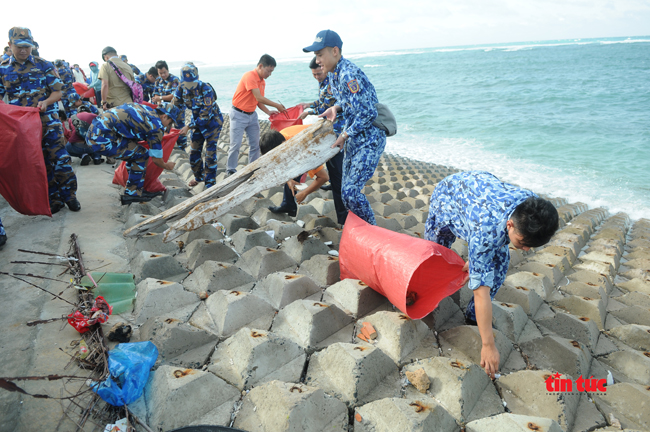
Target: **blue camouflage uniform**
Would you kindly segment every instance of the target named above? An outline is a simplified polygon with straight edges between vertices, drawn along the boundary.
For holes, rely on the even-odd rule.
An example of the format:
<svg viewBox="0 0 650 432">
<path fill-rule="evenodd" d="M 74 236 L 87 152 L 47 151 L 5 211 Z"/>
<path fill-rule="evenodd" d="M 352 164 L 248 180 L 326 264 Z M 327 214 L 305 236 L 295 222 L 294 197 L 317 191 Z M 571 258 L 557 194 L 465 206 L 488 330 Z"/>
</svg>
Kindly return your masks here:
<svg viewBox="0 0 650 432">
<path fill-rule="evenodd" d="M 217 102 L 217 96 L 211 85 L 198 80 L 198 72 L 195 66 L 187 64 L 182 68 L 182 83 L 176 90 L 173 100 L 173 104 L 191 110 L 192 118 L 188 125 L 192 132 L 190 162 L 196 182 L 205 181 L 205 187 L 208 188 L 216 184 L 217 161 L 217 145 L 223 122 L 223 117 Z M 204 141 L 206 142 L 205 171 L 204 176 L 204 165 L 201 157 Z"/>
<path fill-rule="evenodd" d="M 180 84 L 180 79 L 170 73 L 167 79 L 163 79 L 159 76 L 156 80 L 152 97 L 157 96 L 162 96 L 173 95 Z M 181 149 L 185 149 L 187 142 L 187 137 L 183 135 L 178 138 L 177 144 Z"/>
<path fill-rule="evenodd" d="M 60 78 L 63 84 L 62 92 L 63 92 L 61 101 L 64 107 L 64 109 L 68 118 L 72 115 L 69 111 L 70 107 L 68 100 L 68 96 L 77 92 L 72 84 L 75 82 L 74 77 L 70 68 L 65 64 L 67 63 L 58 59 L 55 63 Z"/>
<path fill-rule="evenodd" d="M 12 54 L 10 58 L 0 63 L 0 100 L 6 95 L 9 104 L 27 107 L 37 107 L 38 103 L 47 99 L 54 91 L 62 91 L 63 84 L 51 62 L 30 54 L 24 64 L 20 64 Z M 58 114 L 58 102 L 48 105 L 45 112 L 40 113 L 43 130 L 42 146 L 47 174 L 50 205 L 51 209 L 63 207 L 63 203 L 68 203 L 76 200 L 77 180 L 71 165 L 71 160 L 65 148 L 66 142 L 63 131 L 63 127 Z"/>
<path fill-rule="evenodd" d="M 447 177 L 438 183 L 431 196 L 429 215 L 425 225 L 425 239 L 432 241 L 450 249 L 457 236 L 468 242 L 469 258 L 469 288 L 475 290 L 481 286 L 489 286 L 492 300 L 504 281 L 508 270 L 510 257 L 509 250 L 509 239 L 506 223 L 518 205 L 530 197 L 537 197 L 534 193 L 503 182 L 490 173 L 481 171 L 470 171 L 455 174 Z M 469 303 L 465 313 L 467 318 L 476 321 L 474 302 L 473 298 Z"/>
<path fill-rule="evenodd" d="M 142 196 L 146 166 L 149 156 L 157 158 L 163 158 L 162 142 L 165 130 L 164 126 L 155 110 L 146 106 L 135 103 L 127 103 L 106 111 L 93 121 L 86 135 L 86 143 L 92 147 L 93 153 L 124 160 L 129 174 L 125 191 L 125 195 Z M 139 145 L 137 141 L 147 141 L 149 148 Z"/>
<path fill-rule="evenodd" d="M 6 232 L 2 223 L 1 217 L 0 219 L 0 236 L 2 235 L 6 235 Z"/>
<path fill-rule="evenodd" d="M 341 191 L 342 197 L 345 207 L 370 224 L 376 224 L 374 214 L 370 205 L 362 190 L 366 183 L 373 175 L 386 144 L 386 133 L 372 124 L 378 115 L 375 106 L 378 101 L 374 87 L 369 81 L 364 72 L 354 64 L 341 56 L 334 71 L 327 74 L 334 98 L 337 105 L 342 107 L 344 120 L 342 132 L 346 133 L 350 137 L 345 141 Z"/>
<path fill-rule="evenodd" d="M 345 223 L 347 216 L 347 210 L 343 202 L 341 194 L 342 171 L 344 156 L 344 152 L 342 151 L 326 162 L 326 164 L 332 187 L 332 192 L 338 223 L 342 225 Z M 337 105 L 327 76 L 323 81 L 319 83 L 319 99 L 313 102 L 308 108 L 311 114 L 319 115 L 324 113 L 328 108 Z M 344 126 L 344 117 L 342 112 L 338 112 L 333 124 L 333 128 L 337 138 L 340 134 Z"/>
<path fill-rule="evenodd" d="M 93 105 L 86 101 L 83 101 L 79 95 L 76 92 L 68 95 L 67 99 L 69 107 L 67 115 L 70 118 L 80 112 L 89 112 L 95 114 L 99 114 L 97 107 Z M 81 101 L 81 106 L 75 106 L 75 102 Z"/>
<path fill-rule="evenodd" d="M 137 82 L 142 86 L 143 92 L 143 97 L 145 101 L 151 101 L 153 95 L 155 84 L 150 82 L 147 78 L 145 74 L 140 74 L 135 77 L 136 82 Z"/>
</svg>

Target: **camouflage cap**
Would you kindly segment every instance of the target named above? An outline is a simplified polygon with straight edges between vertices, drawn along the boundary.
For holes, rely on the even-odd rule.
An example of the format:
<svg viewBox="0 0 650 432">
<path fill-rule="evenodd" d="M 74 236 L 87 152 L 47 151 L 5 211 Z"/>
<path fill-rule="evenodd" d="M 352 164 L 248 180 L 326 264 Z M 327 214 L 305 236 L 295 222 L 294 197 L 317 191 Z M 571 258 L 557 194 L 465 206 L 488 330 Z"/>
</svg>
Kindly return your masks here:
<svg viewBox="0 0 650 432">
<path fill-rule="evenodd" d="M 182 115 L 181 111 L 178 107 L 171 103 L 167 102 L 163 102 L 155 109 L 159 114 L 163 114 L 167 115 L 171 119 L 175 126 L 178 126 L 183 123 L 181 119 L 181 115 Z"/>
<path fill-rule="evenodd" d="M 70 104 L 76 103 L 76 102 L 81 100 L 81 99 L 80 95 L 75 92 L 76 93 L 71 93 L 67 95 L 67 99 Z"/>
<path fill-rule="evenodd" d="M 9 30 L 9 40 L 12 44 L 20 47 L 24 47 L 26 46 L 31 47 L 35 47 L 33 39 L 31 32 L 28 28 L 18 27 L 14 27 Z"/>
<path fill-rule="evenodd" d="M 56 59 L 54 62 L 54 65 L 57 67 L 61 67 L 65 65 L 65 63 L 64 61 L 60 59 Z"/>
<path fill-rule="evenodd" d="M 181 85 L 186 88 L 195 88 L 198 84 L 197 82 L 199 77 L 198 74 L 198 70 L 193 63 L 186 63 L 181 70 Z"/>
</svg>

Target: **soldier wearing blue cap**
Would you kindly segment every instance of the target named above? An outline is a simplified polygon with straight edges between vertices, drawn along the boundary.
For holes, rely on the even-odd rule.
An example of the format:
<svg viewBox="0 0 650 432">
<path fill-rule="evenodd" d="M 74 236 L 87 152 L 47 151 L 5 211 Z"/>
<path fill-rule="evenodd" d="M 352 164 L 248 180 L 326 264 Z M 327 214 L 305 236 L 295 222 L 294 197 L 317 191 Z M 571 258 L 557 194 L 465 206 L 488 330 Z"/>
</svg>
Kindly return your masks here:
<svg viewBox="0 0 650 432">
<path fill-rule="evenodd" d="M 80 112 L 89 112 L 95 114 L 99 114 L 98 109 L 93 105 L 86 101 L 82 100 L 80 96 L 76 92 L 69 94 L 66 98 L 68 102 L 68 117 L 70 118 Z"/>
<path fill-rule="evenodd" d="M 128 62 L 128 57 L 125 55 L 121 55 L 120 58 L 123 62 L 127 63 L 132 69 L 134 74 L 136 77 L 142 74 L 139 68 L 136 66 Z"/>
<path fill-rule="evenodd" d="M 332 121 L 336 120 L 337 113 L 342 111 L 344 116 L 344 127 L 334 145 L 345 149 L 341 190 L 342 198 L 346 208 L 369 223 L 376 224 L 374 214 L 370 205 L 362 190 L 366 182 L 372 177 L 386 144 L 386 133 L 372 124 L 378 115 L 375 106 L 378 102 L 374 87 L 360 68 L 342 56 L 342 41 L 338 34 L 331 30 L 324 30 L 318 33 L 313 44 L 303 49 L 304 52 L 315 52 L 317 62 L 327 74 L 334 97 L 337 101 L 335 106 L 327 109 L 321 116 Z"/>
<path fill-rule="evenodd" d="M 71 116 L 69 103 L 68 98 L 71 94 L 75 94 L 76 92 L 73 85 L 74 81 L 74 77 L 71 70 L 67 65 L 67 63 L 63 60 L 57 59 L 54 63 L 57 69 L 60 78 L 63 83 L 63 87 L 62 91 L 63 93 L 61 101 L 62 101 L 66 115 L 69 117 Z"/>
<path fill-rule="evenodd" d="M 63 85 L 52 63 L 31 54 L 34 43 L 30 30 L 26 28 L 14 27 L 9 32 L 9 45 L 12 51 L 12 57 L 0 63 L 0 99 L 6 96 L 9 104 L 28 107 L 36 107 L 40 109 L 43 128 L 42 145 L 48 181 L 50 209 L 55 214 L 67 204 L 71 211 L 78 211 L 82 208 L 76 197 L 77 180 L 70 164 L 71 160 L 65 149 L 66 141 L 64 136 L 62 124 L 59 118 L 57 101 L 61 100 Z"/>
<path fill-rule="evenodd" d="M 151 101 L 153 94 L 155 86 L 156 80 L 158 77 L 158 73 L 156 67 L 151 67 L 146 74 L 143 74 L 136 76 L 136 81 L 142 86 L 143 92 L 143 97 L 145 101 Z"/>
<path fill-rule="evenodd" d="M 93 121 L 86 135 L 86 141 L 93 153 L 126 161 L 126 167 L 129 174 L 124 193 L 120 198 L 123 205 L 138 202 L 149 201 L 158 194 L 144 191 L 144 179 L 148 158 L 151 157 L 154 164 L 166 170 L 172 170 L 176 164 L 172 162 L 164 162 L 163 157 L 162 142 L 165 131 L 172 123 L 178 125 L 180 116 L 178 108 L 168 103 L 163 104 L 155 109 L 135 103 L 127 103 L 115 108 L 107 110 Z M 149 149 L 137 143 L 140 141 L 147 141 Z"/>
<path fill-rule="evenodd" d="M 171 102 L 176 90 L 180 84 L 179 78 L 169 72 L 168 65 L 164 60 L 159 60 L 155 66 L 158 73 L 158 77 L 156 80 L 152 97 L 152 102 L 158 104 L 164 102 Z M 185 150 L 187 137 L 185 135 L 181 134 L 178 139 L 177 144 L 178 147 Z"/>
<path fill-rule="evenodd" d="M 190 162 L 195 178 L 189 183 L 190 187 L 196 186 L 198 182 L 205 181 L 205 187 L 208 188 L 216 184 L 217 161 L 217 145 L 223 122 L 223 117 L 217 102 L 217 96 L 212 86 L 199 80 L 198 69 L 193 64 L 189 63 L 182 68 L 181 75 L 181 83 L 174 95 L 173 104 L 191 110 L 192 116 L 190 123 L 181 129 L 181 135 L 185 135 L 189 129 L 192 129 L 192 134 L 190 158 Z M 201 157 L 204 141 L 206 142 L 205 168 Z"/>
</svg>

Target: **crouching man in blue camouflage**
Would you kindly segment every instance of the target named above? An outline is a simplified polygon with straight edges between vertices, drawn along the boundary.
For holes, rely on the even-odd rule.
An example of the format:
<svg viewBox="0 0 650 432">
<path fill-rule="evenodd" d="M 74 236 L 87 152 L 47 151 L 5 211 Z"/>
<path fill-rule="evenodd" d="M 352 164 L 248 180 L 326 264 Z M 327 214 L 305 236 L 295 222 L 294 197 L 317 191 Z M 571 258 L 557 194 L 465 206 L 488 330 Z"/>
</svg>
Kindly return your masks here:
<svg viewBox="0 0 650 432">
<path fill-rule="evenodd" d="M 338 34 L 331 30 L 325 30 L 318 33 L 312 45 L 303 49 L 304 52 L 315 52 L 317 62 L 327 74 L 336 104 L 319 116 L 334 122 L 338 112 L 343 112 L 344 126 L 334 145 L 345 149 L 342 173 L 341 195 L 346 208 L 369 223 L 375 225 L 376 221 L 371 207 L 362 190 L 366 183 L 373 175 L 386 144 L 386 133 L 372 124 L 378 114 L 375 106 L 378 102 L 375 90 L 362 70 L 341 55 L 342 42 Z"/>
<path fill-rule="evenodd" d="M 539 197 L 532 192 L 503 182 L 490 173 L 481 171 L 471 171 L 454 174 L 439 182 L 431 196 L 429 213 L 425 228 L 425 238 L 450 249 L 457 236 L 468 242 L 468 260 L 463 269 L 469 272 L 469 287 L 473 292 L 473 298 L 469 303 L 465 312 L 467 324 L 477 325 L 482 339 L 481 365 L 492 378 L 498 370 L 500 360 L 492 332 L 492 301 L 505 279 L 510 259 L 509 244 L 518 249 L 526 250 L 546 244 L 558 229 L 558 213 L 552 203 Z"/>
<path fill-rule="evenodd" d="M 86 101 L 82 100 L 81 96 L 75 92 L 67 95 L 68 107 L 67 114 L 69 118 L 81 112 L 87 112 L 98 115 L 99 113 L 98 109 L 93 105 Z"/>
<path fill-rule="evenodd" d="M 150 156 L 154 164 L 166 170 L 172 170 L 176 164 L 172 162 L 164 162 L 163 157 L 162 142 L 165 131 L 171 124 L 178 124 L 180 112 L 176 107 L 168 103 L 164 103 L 155 109 L 135 103 L 127 103 L 106 111 L 93 121 L 86 135 L 86 142 L 91 148 L 93 153 L 126 161 L 126 167 L 129 175 L 124 193 L 121 197 L 121 203 L 125 205 L 135 202 L 144 202 L 149 201 L 159 193 L 149 193 L 143 189 L 147 162 Z M 149 149 L 139 144 L 138 141 L 147 141 Z"/>
<path fill-rule="evenodd" d="M 199 80 L 197 67 L 189 63 L 182 68 L 181 75 L 181 83 L 174 93 L 173 104 L 181 107 L 183 112 L 186 108 L 192 111 L 192 118 L 189 124 L 181 129 L 180 134 L 184 136 L 188 130 L 192 128 L 192 134 L 190 158 L 190 162 L 194 175 L 194 179 L 188 183 L 190 187 L 196 186 L 198 182 L 205 181 L 205 187 L 208 188 L 216 184 L 217 161 L 217 145 L 223 122 L 223 117 L 217 102 L 217 96 L 212 86 Z M 205 168 L 201 157 L 204 141 L 206 142 Z"/>
<path fill-rule="evenodd" d="M 59 211 L 67 204 L 71 211 L 78 211 L 82 208 L 76 197 L 77 187 L 77 179 L 70 164 L 71 160 L 65 148 L 66 143 L 61 122 L 59 118 L 57 101 L 61 100 L 63 85 L 52 63 L 31 54 L 34 43 L 30 30 L 26 28 L 14 27 L 9 32 L 9 44 L 13 55 L 0 64 L 0 100 L 6 95 L 9 104 L 26 107 L 36 107 L 40 109 L 43 130 L 42 145 L 48 181 L 50 210 L 53 214 Z"/>
</svg>

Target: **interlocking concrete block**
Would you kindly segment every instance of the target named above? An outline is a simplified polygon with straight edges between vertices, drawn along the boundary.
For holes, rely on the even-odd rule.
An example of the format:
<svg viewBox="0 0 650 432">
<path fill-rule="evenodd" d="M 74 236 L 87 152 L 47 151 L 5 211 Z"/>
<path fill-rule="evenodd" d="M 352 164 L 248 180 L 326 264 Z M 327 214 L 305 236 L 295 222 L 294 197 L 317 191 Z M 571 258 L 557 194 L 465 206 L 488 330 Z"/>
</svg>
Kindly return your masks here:
<svg viewBox="0 0 650 432">
<path fill-rule="evenodd" d="M 191 368 L 198 368 L 205 364 L 218 341 L 218 337 L 212 333 L 202 330 L 191 325 L 172 318 L 154 317 L 147 320 L 140 328 L 140 339 L 149 340 L 155 344 L 159 352 L 158 363 L 169 364 Z"/>
<path fill-rule="evenodd" d="M 185 187 L 179 187 L 169 186 L 163 195 L 164 199 L 163 200 L 166 204 L 177 198 L 186 199 L 192 196 L 191 192 Z"/>
<path fill-rule="evenodd" d="M 136 237 L 128 238 L 126 242 L 129 253 L 129 258 L 132 259 L 142 251 L 146 251 L 171 255 L 175 255 L 179 250 L 179 245 L 173 241 L 167 243 L 163 242 L 163 235 L 159 233 L 145 233 L 144 235 Z"/>
<path fill-rule="evenodd" d="M 613 369 L 614 377 L 616 382 L 625 381 L 632 381 L 645 386 L 650 386 L 650 352 L 640 352 L 632 350 L 624 350 L 613 352 L 599 358 L 599 361 L 607 365 Z M 617 372 L 623 374 L 625 378 L 617 376 Z"/>
<path fill-rule="evenodd" d="M 181 241 L 186 245 L 198 239 L 212 240 L 216 241 L 224 239 L 224 235 L 218 230 L 210 224 L 206 224 L 197 229 L 193 231 L 188 232 L 179 237 L 179 241 Z"/>
<path fill-rule="evenodd" d="M 601 286 L 604 290 L 606 294 L 611 294 L 613 286 L 610 279 L 608 277 L 589 271 L 584 270 L 580 270 L 573 273 L 567 275 L 567 279 L 572 282 L 581 282 L 591 286 Z"/>
<path fill-rule="evenodd" d="M 642 258 L 639 258 L 635 259 L 630 259 L 624 263 L 624 266 L 628 268 L 636 269 L 641 270 L 647 273 L 648 274 L 650 274 L 650 259 Z"/>
<path fill-rule="evenodd" d="M 147 220 L 152 215 L 144 214 L 132 213 L 128 218 L 125 223 L 124 229 L 126 230 Z M 157 233 L 161 233 L 169 228 L 167 224 L 162 224 L 160 225 L 149 229 L 149 232 Z"/>
<path fill-rule="evenodd" d="M 297 274 L 281 272 L 277 272 L 269 275 L 258 283 L 252 292 L 272 305 L 275 309 L 279 310 L 292 303 L 296 300 L 303 299 L 321 292 L 320 287 L 313 282 L 308 276 Z"/>
<path fill-rule="evenodd" d="M 399 397 L 401 387 L 398 368 L 392 360 L 380 349 L 368 345 L 363 346 L 347 343 L 335 343 L 324 350 L 313 354 L 310 360 L 305 380 L 305 384 L 323 389 L 328 394 L 337 398 L 352 407 L 388 397 Z"/>
<path fill-rule="evenodd" d="M 409 229 L 415 226 L 419 223 L 417 219 L 412 215 L 405 213 L 396 213 L 391 216 L 398 222 L 403 229 Z"/>
<path fill-rule="evenodd" d="M 188 275 L 188 271 L 171 255 L 146 251 L 142 251 L 131 261 L 131 268 L 135 276 L 135 282 L 138 283 L 144 279 L 151 278 L 162 280 L 177 281 L 181 281 Z"/>
<path fill-rule="evenodd" d="M 464 362 L 462 363 L 470 362 L 480 365 L 482 344 L 480 334 L 477 326 L 459 326 L 438 334 L 443 356 L 457 358 Z M 501 371 L 506 371 L 519 370 L 525 368 L 526 364 L 520 354 L 514 349 L 511 341 L 499 331 L 493 329 L 493 336 L 495 341 L 495 345 L 500 355 L 500 360 L 499 367 Z"/>
<path fill-rule="evenodd" d="M 313 236 L 311 236 L 301 242 L 296 235 L 285 241 L 283 241 L 282 250 L 294 260 L 298 263 L 301 263 L 310 259 L 316 255 L 327 255 L 330 249 L 321 241 Z"/>
<path fill-rule="evenodd" d="M 220 241 L 198 239 L 195 240 L 186 247 L 186 253 L 188 260 L 188 267 L 193 270 L 202 264 L 207 261 L 213 261 L 227 263 L 235 263 L 239 258 L 238 254 L 229 247 Z"/>
<path fill-rule="evenodd" d="M 260 246 L 256 246 L 244 253 L 238 261 L 239 266 L 250 274 L 257 280 L 262 279 L 272 273 L 277 272 L 293 272 L 298 264 L 283 251 Z"/>
<path fill-rule="evenodd" d="M 292 222 L 294 219 L 286 213 L 275 213 L 271 212 L 268 208 L 260 208 L 253 214 L 252 219 L 260 226 L 265 226 L 273 220 L 285 221 Z"/>
<path fill-rule="evenodd" d="M 560 255 L 566 258 L 570 266 L 573 266 L 577 261 L 576 255 L 574 254 L 572 249 L 570 248 L 559 246 L 547 246 L 537 252 L 538 253 L 548 253 L 556 255 Z"/>
<path fill-rule="evenodd" d="M 268 208 L 270 206 L 274 206 L 274 203 L 270 200 L 266 198 L 260 198 L 260 194 L 255 197 L 249 198 L 229 212 L 229 214 L 235 214 L 243 216 L 251 216 L 260 209 L 264 208 Z M 254 229 L 258 227 L 248 227 Z"/>
<path fill-rule="evenodd" d="M 207 261 L 195 268 L 194 272 L 188 277 L 183 282 L 184 287 L 188 290 L 198 294 L 202 292 L 206 292 L 210 294 L 220 290 L 224 290 L 228 291 L 233 290 L 248 292 L 252 289 L 255 283 L 255 279 L 250 275 L 237 266 L 232 264 L 213 261 Z"/>
<path fill-rule="evenodd" d="M 182 427 L 192 425 L 227 425 L 230 421 L 230 414 L 235 403 L 240 397 L 239 391 L 211 373 L 193 369 L 187 369 L 163 365 L 151 373 L 150 378 L 145 388 L 145 397 L 148 408 L 149 425 L 156 430 L 170 431 Z"/>
<path fill-rule="evenodd" d="M 413 209 L 414 207 L 411 203 L 403 199 L 394 199 L 390 201 L 386 204 L 396 209 L 398 214 L 399 213 L 405 213 Z"/>
<path fill-rule="evenodd" d="M 504 284 L 508 284 L 516 288 L 521 287 L 534 291 L 545 301 L 552 293 L 554 289 L 554 286 L 550 280 L 543 274 L 535 272 L 519 271 L 506 277 Z"/>
<path fill-rule="evenodd" d="M 521 335 L 527 323 L 528 319 L 527 315 L 521 306 L 511 303 L 492 301 L 492 323 L 493 327 L 501 332 L 514 343 L 518 342 Z"/>
<path fill-rule="evenodd" d="M 532 318 L 539 309 L 543 301 L 537 292 L 523 286 L 515 286 L 511 284 L 511 281 L 506 280 L 497 293 L 494 299 L 499 302 L 504 302 L 519 305 L 528 316 Z"/>
<path fill-rule="evenodd" d="M 553 264 L 545 263 L 547 264 L 541 263 L 528 261 L 516 268 L 520 272 L 525 271 L 533 273 L 542 274 L 548 278 L 553 287 L 557 286 L 564 276 L 559 266 Z"/>
<path fill-rule="evenodd" d="M 296 217 L 297 219 L 302 220 L 308 215 L 317 215 L 319 214 L 317 210 L 311 205 L 309 204 L 305 204 L 304 202 L 299 205 L 298 205 Z"/>
<path fill-rule="evenodd" d="M 594 299 L 587 297 L 580 297 L 571 295 L 552 303 L 554 307 L 559 308 L 573 315 L 580 317 L 588 317 L 598 326 L 599 330 L 603 330 L 605 327 L 605 323 L 607 312 L 605 302 L 601 299 Z"/>
<path fill-rule="evenodd" d="M 271 305 L 257 296 L 252 294 L 239 291 L 218 291 L 209 296 L 205 303 L 215 323 L 217 330 L 217 334 L 222 338 L 229 337 L 242 327 L 265 329 L 269 328 L 276 312 Z"/>
<path fill-rule="evenodd" d="M 329 217 L 324 215 L 314 215 L 310 214 L 310 215 L 305 216 L 303 220 L 305 224 L 304 229 L 309 230 L 313 229 L 317 227 L 327 227 L 338 228 L 337 222 Z"/>
<path fill-rule="evenodd" d="M 567 285 L 560 287 L 561 291 L 569 295 L 572 295 L 580 297 L 585 297 L 595 299 L 602 299 L 606 306 L 609 299 L 603 287 L 595 284 L 590 283 L 576 282 L 572 282 Z"/>
<path fill-rule="evenodd" d="M 574 255 L 578 256 L 581 250 L 585 245 L 581 236 L 572 234 L 563 234 L 560 230 L 560 232 L 554 235 L 547 245 L 552 246 L 559 246 L 571 249 Z"/>
<path fill-rule="evenodd" d="M 310 259 L 301 263 L 298 273 L 307 275 L 318 285 L 322 287 L 329 286 L 340 281 L 340 269 L 338 257 L 327 255 L 315 255 Z"/>
<path fill-rule="evenodd" d="M 579 317 L 558 311 L 555 317 L 538 320 L 537 323 L 552 331 L 560 336 L 578 341 L 587 347 L 592 353 L 596 351 L 600 333 L 597 325 L 589 317 Z"/>
<path fill-rule="evenodd" d="M 650 259 L 650 250 L 646 249 L 638 249 L 633 252 L 631 252 L 625 255 L 625 259 L 627 260 L 644 259 Z"/>
<path fill-rule="evenodd" d="M 338 306 L 348 314 L 356 318 L 364 316 L 382 305 L 387 303 L 387 299 L 359 280 L 353 279 L 346 279 L 330 286 L 324 291 L 323 301 L 332 303 Z"/>
<path fill-rule="evenodd" d="M 342 340 L 349 341 L 352 335 L 352 330 L 345 334 L 340 334 L 336 337 L 332 337 L 347 326 L 354 320 L 342 310 L 335 305 L 311 300 L 296 300 L 278 313 L 273 323 L 272 329 L 274 333 L 292 340 L 309 352 L 335 341 Z"/>
<path fill-rule="evenodd" d="M 645 326 L 634 324 L 630 324 L 624 325 L 612 329 L 607 332 L 610 335 L 621 341 L 632 348 L 643 351 L 650 351 L 650 326 Z"/>
<path fill-rule="evenodd" d="M 593 252 L 599 252 L 612 253 L 618 255 L 619 257 L 623 254 L 624 250 L 624 246 L 618 240 L 601 238 L 601 239 L 594 240 L 590 241 L 585 251 L 586 254 Z"/>
<path fill-rule="evenodd" d="M 387 217 L 393 214 L 398 213 L 398 209 L 397 209 L 392 206 L 386 203 L 378 202 L 374 202 L 371 206 L 376 217 L 380 216 L 383 217 Z"/>
<path fill-rule="evenodd" d="M 504 431 L 521 432 L 539 431 L 552 432 L 564 432 L 558 423 L 552 419 L 540 417 L 519 415 L 510 413 L 505 413 L 495 416 L 473 421 L 467 424 L 465 428 L 466 432 L 500 432 Z"/>
<path fill-rule="evenodd" d="M 628 429 L 639 429 L 646 430 L 650 429 L 650 412 L 647 408 L 650 404 L 650 386 L 643 386 L 638 384 L 628 383 L 617 383 L 606 387 L 607 391 L 603 394 L 595 394 L 593 398 L 599 410 L 607 417 L 612 416 L 618 420 L 623 428 Z"/>
<path fill-rule="evenodd" d="M 348 420 L 348 411 L 344 403 L 326 394 L 321 389 L 301 384 L 286 383 L 279 381 L 272 381 L 252 389 L 243 399 L 241 408 L 234 422 L 234 427 L 251 432 L 318 431 L 347 432 Z"/>
<path fill-rule="evenodd" d="M 428 199 L 426 200 L 422 199 L 422 197 L 419 193 L 418 195 L 406 197 L 407 198 L 403 198 L 403 201 L 409 204 L 412 208 L 413 209 L 422 210 L 426 210 L 426 209 L 428 205 Z"/>
<path fill-rule="evenodd" d="M 184 290 L 182 285 L 178 283 L 150 278 L 144 280 L 137 285 L 137 293 L 134 310 L 135 324 L 140 325 L 150 318 L 158 316 L 181 318 L 174 311 L 187 308 L 194 310 L 198 305 L 200 301 L 197 294 Z"/>
<path fill-rule="evenodd" d="M 302 348 L 290 340 L 264 330 L 254 329 L 244 327 L 218 346 L 211 358 L 208 370 L 241 390 L 250 388 L 272 380 L 278 380 L 288 382 L 299 382 L 306 359 L 306 354 Z"/>
<path fill-rule="evenodd" d="M 274 232 L 274 237 L 277 241 L 281 241 L 288 237 L 294 236 L 302 232 L 304 230 L 294 222 L 282 221 L 274 220 L 270 222 L 265 226 L 265 230 Z M 300 219 L 300 216 L 297 217 Z"/>
<path fill-rule="evenodd" d="M 421 320 L 413 320 L 403 313 L 386 311 L 380 311 L 364 318 L 364 321 L 368 322 L 376 329 L 377 337 L 374 341 L 373 345 L 385 352 L 395 363 L 401 366 L 412 361 L 417 358 L 426 358 L 438 355 L 438 349 L 437 342 L 432 330 Z"/>
<path fill-rule="evenodd" d="M 338 250 L 342 234 L 342 229 L 329 227 L 325 227 L 315 234 L 323 243 L 332 242 L 328 247 Z"/>
<path fill-rule="evenodd" d="M 450 297 L 444 297 L 439 303 L 435 310 L 421 320 L 434 331 L 441 332 L 457 326 L 465 324 L 465 316 L 463 312 L 453 299 Z"/>
<path fill-rule="evenodd" d="M 564 255 L 560 254 L 538 252 L 529 258 L 527 262 L 534 262 L 547 265 L 550 264 L 556 266 L 562 274 L 564 274 L 571 269 L 571 265 L 568 260 Z"/>
<path fill-rule="evenodd" d="M 584 260 L 574 266 L 574 270 L 583 270 L 595 273 L 599 275 L 608 278 L 611 282 L 611 280 L 616 273 L 614 269 L 611 264 L 603 262 L 597 261 L 592 261 Z M 582 256 L 577 259 L 582 260 Z"/>
<path fill-rule="evenodd" d="M 594 240 L 601 239 L 614 239 L 618 241 L 622 244 L 626 243 L 625 242 L 625 232 L 618 229 L 612 228 L 602 228 L 592 237 Z"/>
<path fill-rule="evenodd" d="M 613 253 L 604 252 L 600 251 L 592 251 L 588 253 L 579 257 L 582 262 L 593 261 L 605 263 L 611 265 L 613 272 L 617 270 L 620 264 L 620 255 Z"/>
<path fill-rule="evenodd" d="M 617 296 L 615 300 L 628 306 L 632 306 L 637 305 L 643 308 L 650 309 L 650 295 L 638 292 L 630 292 L 628 293 L 618 297 Z"/>
<path fill-rule="evenodd" d="M 541 369 L 546 369 L 570 375 L 573 377 L 588 376 L 591 360 L 591 356 L 586 346 L 575 340 L 571 340 L 556 336 L 544 336 L 544 337 L 520 344 L 520 348 L 528 357 L 530 363 Z"/>
<path fill-rule="evenodd" d="M 620 321 L 622 321 L 628 324 L 636 324 L 646 326 L 650 326 L 650 309 L 636 305 L 632 306 L 628 306 L 618 310 L 611 311 L 610 314 L 617 318 Z"/>
<path fill-rule="evenodd" d="M 378 226 L 395 232 L 399 232 L 403 229 L 400 223 L 395 219 L 389 216 L 388 217 L 384 217 L 376 215 L 375 218 Z"/>
<path fill-rule="evenodd" d="M 408 371 L 412 371 L 423 368 L 432 383 L 428 393 L 439 401 L 458 422 L 463 423 L 484 417 L 504 413 L 504 408 L 500 398 L 491 380 L 481 367 L 475 364 L 464 362 L 458 359 L 442 357 L 438 357 L 417 361 L 403 368 Z M 415 396 L 414 391 L 410 387 L 407 391 L 407 396 Z"/>
<path fill-rule="evenodd" d="M 226 230 L 226 234 L 230 236 L 237 232 L 241 229 L 255 229 L 259 228 L 259 224 L 254 220 L 250 217 L 242 215 L 236 214 L 226 214 L 218 220 L 224 226 Z"/>
<path fill-rule="evenodd" d="M 458 432 L 460 428 L 453 418 L 437 400 L 424 395 L 420 395 L 413 398 L 387 398 L 372 402 L 355 409 L 354 432 L 382 432 L 405 431 L 425 431 Z"/>
<path fill-rule="evenodd" d="M 324 215 L 331 212 L 335 210 L 334 200 L 330 199 L 315 198 L 308 203 L 317 210 L 320 215 Z"/>
<path fill-rule="evenodd" d="M 550 393 L 547 389 L 546 380 L 550 378 L 556 369 L 548 370 L 525 370 L 502 376 L 495 382 L 497 387 L 509 410 L 514 414 L 529 416 L 533 415 L 555 420 L 560 425 L 562 429 L 568 431 L 572 430 L 576 417 L 581 395 L 577 392 L 567 392 L 560 397 L 555 393 Z M 572 379 L 565 375 L 561 379 Z"/>
<path fill-rule="evenodd" d="M 121 220 L 127 221 L 135 214 L 142 215 L 146 217 L 156 215 L 162 212 L 161 210 L 150 202 L 144 202 L 142 203 L 133 203 L 127 206 L 123 217 Z"/>
<path fill-rule="evenodd" d="M 419 223 L 425 223 L 428 217 L 428 212 L 416 208 L 406 213 L 413 216 L 414 216 Z"/>
<path fill-rule="evenodd" d="M 277 248 L 278 244 L 276 240 L 268 234 L 264 228 L 254 230 L 248 229 L 241 229 L 232 235 L 232 239 L 235 250 L 240 254 L 242 254 L 254 247 L 259 246 L 273 248 Z"/>
<path fill-rule="evenodd" d="M 284 191 L 284 185 L 279 185 L 281 186 L 275 186 L 270 188 L 266 190 L 261 193 L 265 198 L 269 198 L 278 194 L 282 195 Z"/>
</svg>

